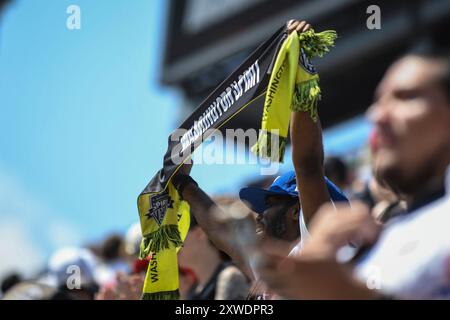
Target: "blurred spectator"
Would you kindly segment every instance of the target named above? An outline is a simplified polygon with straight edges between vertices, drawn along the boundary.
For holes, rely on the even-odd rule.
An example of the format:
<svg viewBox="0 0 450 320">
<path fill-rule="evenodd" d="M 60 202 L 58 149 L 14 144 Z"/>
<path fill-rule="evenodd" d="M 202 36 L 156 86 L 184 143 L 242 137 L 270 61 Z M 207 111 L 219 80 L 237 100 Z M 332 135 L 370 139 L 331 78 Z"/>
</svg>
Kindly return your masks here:
<svg viewBox="0 0 450 320">
<path fill-rule="evenodd" d="M 115 286 L 105 286 L 100 289 L 98 293 L 95 297 L 96 300 L 140 300 L 144 283 L 145 278 L 145 274 L 130 274 L 118 273 L 116 276 Z"/>
<path fill-rule="evenodd" d="M 127 231 L 124 239 L 117 235 L 112 235 L 105 239 L 99 251 L 102 261 L 97 269 L 97 273 L 100 279 L 101 287 L 95 298 L 97 300 L 139 300 L 141 295 L 146 273 L 151 256 L 142 260 L 138 259 L 140 244 L 142 238 L 140 224 L 136 223 L 131 226 Z"/>
<path fill-rule="evenodd" d="M 378 184 L 375 179 L 371 177 L 369 180 L 363 183 L 362 190 L 359 190 L 352 196 L 352 200 L 358 200 L 362 202 L 366 205 L 367 205 L 369 209 L 371 209 L 376 205 L 377 201 L 374 188 L 378 188 Z"/>
<path fill-rule="evenodd" d="M 131 270 L 131 266 L 127 263 L 124 252 L 124 242 L 121 236 L 117 234 L 112 234 L 105 239 L 99 249 L 100 258 L 100 262 L 97 268 L 96 275 L 100 285 L 102 286 L 106 285 L 110 285 L 112 286 L 116 284 L 117 277 L 116 277 L 118 273 L 123 273 L 128 274 Z"/>
<path fill-rule="evenodd" d="M 50 286 L 60 291 L 74 299 L 78 299 L 89 300 L 93 299 L 95 294 L 98 290 L 98 283 L 96 279 L 96 269 L 98 262 L 93 253 L 89 249 L 68 247 L 56 251 L 50 258 L 48 264 L 48 270 L 46 275 L 39 280 L 40 283 Z"/>
<path fill-rule="evenodd" d="M 144 259 L 135 259 L 133 263 L 131 272 L 134 274 L 144 273 L 145 274 L 147 270 L 149 262 L 151 261 L 151 254 L 150 256 Z"/>
<path fill-rule="evenodd" d="M 326 176 L 336 185 L 343 191 L 348 194 L 348 188 L 351 183 L 350 178 L 348 167 L 342 159 L 334 156 L 330 156 L 325 159 L 324 166 L 325 177 Z"/>
<path fill-rule="evenodd" d="M 365 162 L 363 166 L 359 167 L 358 170 L 361 176 L 359 183 L 354 183 L 353 186 L 354 191 L 352 196 L 352 200 L 357 200 L 363 202 L 369 209 L 371 213 L 379 222 L 384 223 L 388 222 L 391 219 L 405 212 L 406 208 L 406 202 L 400 199 L 399 196 L 384 183 L 378 180 L 374 174 L 371 165 L 372 158 L 369 157 Z M 369 136 L 369 150 L 368 154 L 373 158 L 379 148 L 378 143 L 378 138 L 376 132 L 372 131 Z"/>
<path fill-rule="evenodd" d="M 142 236 L 140 223 L 136 223 L 129 227 L 126 233 L 124 240 L 124 249 L 126 258 L 129 262 L 131 266 L 131 273 L 145 273 L 147 270 L 148 264 L 151 258 L 151 255 L 145 259 L 139 259 L 140 243 L 141 245 Z"/>
<path fill-rule="evenodd" d="M 61 291 L 54 287 L 40 283 L 25 281 L 27 282 L 22 282 L 10 288 L 3 298 L 3 300 L 71 300 L 74 298 L 65 292 Z"/>
<path fill-rule="evenodd" d="M 197 278 L 195 274 L 191 269 L 183 267 L 179 267 L 179 287 L 180 299 L 182 300 L 186 300 L 191 296 L 193 295 L 196 288 L 198 284 L 198 282 Z"/>
<path fill-rule="evenodd" d="M 407 209 L 405 213 L 411 212 L 424 205 L 435 200 L 444 195 L 444 184 L 445 170 L 450 161 L 449 115 L 450 111 L 450 61 L 448 47 L 443 48 L 436 44 L 425 43 L 421 48 L 405 56 L 391 66 L 377 89 L 375 102 L 369 110 L 368 114 L 375 127 L 376 148 L 373 154 L 373 168 L 377 181 L 391 189 L 399 198 L 407 201 Z"/>
<path fill-rule="evenodd" d="M 178 258 L 179 264 L 182 268 L 186 268 L 192 270 L 198 282 L 194 289 L 190 290 L 187 299 L 194 300 L 233 299 L 245 299 L 249 287 L 248 280 L 242 272 L 228 261 L 225 261 L 223 256 L 219 250 L 212 244 L 203 230 L 197 223 L 194 215 L 191 215 L 191 223 L 190 228 L 182 249 L 180 250 Z M 227 286 L 218 286 L 221 282 L 226 282 Z"/>
<path fill-rule="evenodd" d="M 122 245 L 123 241 L 121 236 L 116 234 L 115 234 L 108 236 L 104 241 L 101 247 L 100 254 L 101 254 L 101 258 L 106 262 L 114 262 L 120 259 L 121 257 L 121 253 Z"/>
<path fill-rule="evenodd" d="M 22 277 L 17 273 L 12 273 L 3 278 L 1 285 L 1 291 L 2 295 L 3 295 L 11 288 L 22 281 Z"/>
<path fill-rule="evenodd" d="M 391 190 L 385 187 L 378 183 L 376 179 L 373 176 L 369 182 L 369 184 L 373 186 L 371 188 L 373 197 L 376 201 L 370 213 L 381 223 L 385 223 L 399 215 L 405 212 L 406 208 L 406 203 L 404 200 L 400 200 L 398 196 Z"/>
<path fill-rule="evenodd" d="M 139 222 L 134 224 L 127 230 L 124 241 L 124 249 L 126 254 L 131 257 L 137 258 L 139 254 L 140 246 L 142 238 L 141 227 Z"/>
<path fill-rule="evenodd" d="M 406 208 L 406 203 L 400 199 L 393 191 L 380 184 L 373 175 L 365 184 L 363 191 L 354 194 L 353 200 L 358 200 L 367 205 L 370 210 L 372 215 L 380 222 L 385 223 L 389 220 L 403 213 Z"/>
</svg>

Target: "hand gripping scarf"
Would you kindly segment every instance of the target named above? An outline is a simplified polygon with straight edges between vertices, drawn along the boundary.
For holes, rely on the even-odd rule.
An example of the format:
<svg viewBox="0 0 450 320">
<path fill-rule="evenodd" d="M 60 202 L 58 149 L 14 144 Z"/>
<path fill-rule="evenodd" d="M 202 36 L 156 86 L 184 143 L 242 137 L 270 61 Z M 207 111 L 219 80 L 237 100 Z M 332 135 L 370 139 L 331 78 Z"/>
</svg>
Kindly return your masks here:
<svg viewBox="0 0 450 320">
<path fill-rule="evenodd" d="M 238 114 L 246 109 L 263 106 L 262 127 L 257 143 L 252 149 L 260 156 L 282 161 L 289 123 L 290 106 L 293 110 L 309 111 L 313 118 L 317 116 L 317 101 L 321 95 L 318 85 L 318 76 L 308 59 L 323 55 L 333 43 L 336 36 L 334 31 L 315 33 L 311 30 L 298 36 L 296 32 L 287 37 L 287 27 L 282 27 L 260 46 L 221 84 L 214 90 L 168 139 L 168 148 L 164 157 L 163 167 L 152 179 L 138 197 L 138 208 L 143 238 L 141 243 L 140 258 L 152 257 L 148 267 L 142 295 L 142 299 L 179 299 L 177 254 L 188 232 L 190 219 L 189 206 L 180 196 L 171 181 L 184 162 L 188 160 L 196 148 L 216 130 L 220 130 Z M 300 58 L 301 66 L 297 66 Z"/>
</svg>

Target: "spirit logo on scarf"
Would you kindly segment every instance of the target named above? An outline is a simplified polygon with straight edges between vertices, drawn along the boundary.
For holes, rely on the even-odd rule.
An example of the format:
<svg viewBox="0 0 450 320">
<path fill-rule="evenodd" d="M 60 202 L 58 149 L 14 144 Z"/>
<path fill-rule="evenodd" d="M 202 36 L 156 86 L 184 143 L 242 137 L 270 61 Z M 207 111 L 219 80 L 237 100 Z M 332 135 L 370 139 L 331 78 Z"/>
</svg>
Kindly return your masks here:
<svg viewBox="0 0 450 320">
<path fill-rule="evenodd" d="M 173 204 L 174 202 L 171 198 L 167 190 L 162 193 L 149 197 L 149 209 L 146 215 L 148 219 L 154 218 L 158 225 L 161 225 L 164 218 L 166 212 L 168 208 L 173 208 Z"/>
</svg>

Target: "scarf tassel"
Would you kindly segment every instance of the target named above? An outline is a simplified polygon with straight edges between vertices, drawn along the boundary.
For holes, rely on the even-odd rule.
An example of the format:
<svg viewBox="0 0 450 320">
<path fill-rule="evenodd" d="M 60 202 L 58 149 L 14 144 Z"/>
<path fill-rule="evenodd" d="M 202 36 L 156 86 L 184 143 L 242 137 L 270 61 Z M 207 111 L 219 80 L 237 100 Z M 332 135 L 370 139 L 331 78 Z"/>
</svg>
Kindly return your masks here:
<svg viewBox="0 0 450 320">
<path fill-rule="evenodd" d="M 287 138 L 279 136 L 270 132 L 265 130 L 261 130 L 259 134 L 258 141 L 251 149 L 252 152 L 262 158 L 267 159 L 278 162 L 283 162 L 283 158 L 284 156 Z M 275 145 L 279 146 L 277 150 L 272 150 L 272 146 L 277 146 Z"/>
<path fill-rule="evenodd" d="M 144 259 L 149 256 L 150 252 L 158 252 L 165 249 L 169 249 L 171 244 L 175 247 L 180 247 L 183 243 L 179 230 L 177 225 L 161 225 L 157 230 L 144 236 L 141 242 L 139 255 L 140 259 Z"/>
<path fill-rule="evenodd" d="M 299 37 L 300 39 L 301 45 L 304 51 L 309 59 L 316 57 L 321 57 L 328 52 L 329 52 L 330 48 L 334 46 L 334 43 L 337 37 L 336 31 L 332 30 L 328 30 L 321 32 L 316 33 L 311 29 L 307 31 L 302 33 L 301 33 Z"/>
<path fill-rule="evenodd" d="M 296 112 L 301 111 L 305 112 L 309 112 L 311 119 L 316 123 L 318 119 L 318 102 L 321 97 L 321 91 L 319 85 L 319 79 L 315 78 L 304 82 L 300 83 L 295 86 L 295 88 L 292 101 L 291 110 Z"/>
<path fill-rule="evenodd" d="M 179 290 L 176 290 L 172 291 L 161 292 L 149 293 L 143 293 L 141 299 L 144 300 L 179 300 L 180 296 L 179 294 Z"/>
</svg>

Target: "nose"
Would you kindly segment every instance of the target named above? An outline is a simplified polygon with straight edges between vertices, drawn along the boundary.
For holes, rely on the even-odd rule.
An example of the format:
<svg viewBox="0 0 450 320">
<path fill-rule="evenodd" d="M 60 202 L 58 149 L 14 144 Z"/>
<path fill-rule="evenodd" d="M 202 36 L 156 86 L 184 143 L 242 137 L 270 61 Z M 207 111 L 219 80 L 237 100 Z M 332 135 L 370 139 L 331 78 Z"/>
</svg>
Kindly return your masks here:
<svg viewBox="0 0 450 320">
<path fill-rule="evenodd" d="M 389 108 L 386 103 L 380 101 L 376 101 L 378 102 L 375 102 L 370 106 L 366 112 L 366 116 L 369 120 L 371 122 L 376 125 L 380 125 L 384 123 L 388 120 L 389 116 Z"/>
</svg>

